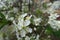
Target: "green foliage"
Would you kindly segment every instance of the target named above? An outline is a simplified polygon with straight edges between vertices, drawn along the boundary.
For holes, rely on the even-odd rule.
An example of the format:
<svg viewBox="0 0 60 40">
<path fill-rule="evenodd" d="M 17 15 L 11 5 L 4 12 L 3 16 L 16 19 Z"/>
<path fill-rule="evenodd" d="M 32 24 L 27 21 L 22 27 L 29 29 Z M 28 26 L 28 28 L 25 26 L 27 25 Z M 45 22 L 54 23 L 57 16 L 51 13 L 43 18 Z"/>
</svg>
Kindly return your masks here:
<svg viewBox="0 0 60 40">
<path fill-rule="evenodd" d="M 46 34 L 52 34 L 53 33 L 53 29 L 49 26 L 51 25 L 47 25 L 46 28 Z"/>
<path fill-rule="evenodd" d="M 0 17 L 3 19 L 5 19 L 5 17 L 0 11 Z"/>
<path fill-rule="evenodd" d="M 42 14 L 43 12 L 39 9 L 37 9 L 36 12 L 38 14 Z"/>
<path fill-rule="evenodd" d="M 36 14 L 34 14 L 38 17 L 41 17 L 42 13 L 43 14 L 42 10 L 38 9 L 36 9 Z"/>
<path fill-rule="evenodd" d="M 33 38 L 31 38 L 31 40 L 36 40 Z"/>
<path fill-rule="evenodd" d="M 25 6 L 24 11 L 23 9 L 24 13 L 30 12 L 29 11 L 28 6 Z"/>
<path fill-rule="evenodd" d="M 53 31 L 53 30 L 50 26 L 49 24 L 46 29 L 46 31 L 47 29 L 46 34 L 51 35 L 52 34 L 57 37 L 60 38 L 60 30 L 56 31 Z"/>
<path fill-rule="evenodd" d="M 56 31 L 55 30 L 54 34 L 56 37 L 60 38 L 60 30 Z"/>
<path fill-rule="evenodd" d="M 8 21 L 6 20 L 1 20 L 0 23 L 0 29 L 4 27 L 4 25 L 8 24 Z"/>
<path fill-rule="evenodd" d="M 5 17 L 1 12 L 0 14 L 0 18 L 1 16 L 0 21 L 0 28 L 1 30 L 4 26 L 5 25 L 9 23 L 9 21 L 5 19 Z"/>
<path fill-rule="evenodd" d="M 43 8 L 47 9 L 47 7 L 46 3 L 43 3 Z"/>
</svg>

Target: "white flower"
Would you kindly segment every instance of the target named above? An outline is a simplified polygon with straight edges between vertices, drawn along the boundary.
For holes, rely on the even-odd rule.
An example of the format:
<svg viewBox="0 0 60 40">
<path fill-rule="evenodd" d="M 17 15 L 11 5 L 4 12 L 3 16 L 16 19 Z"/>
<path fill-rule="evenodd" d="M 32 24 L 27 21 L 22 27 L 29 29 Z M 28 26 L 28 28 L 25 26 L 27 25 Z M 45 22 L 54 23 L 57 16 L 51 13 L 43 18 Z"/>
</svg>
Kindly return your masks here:
<svg viewBox="0 0 60 40">
<path fill-rule="evenodd" d="M 15 8 L 14 6 L 13 11 L 15 13 L 17 13 L 18 12 L 18 8 Z"/>
<path fill-rule="evenodd" d="M 22 29 L 24 20 L 21 18 L 22 19 L 18 20 L 18 22 L 17 26 L 19 30 Z"/>
<path fill-rule="evenodd" d="M 27 16 L 27 13 L 23 14 L 19 17 L 25 18 L 23 17 Z"/>
<path fill-rule="evenodd" d="M 26 32 L 23 28 L 20 32 L 21 37 L 25 37 L 26 36 Z"/>
<path fill-rule="evenodd" d="M 27 3 L 31 2 L 29 3 L 32 4 L 32 1 L 30 0 L 26 0 L 26 4 Z"/>
<path fill-rule="evenodd" d="M 0 3 L 0 8 L 4 7 L 5 5 L 5 3 L 1 2 Z"/>
<path fill-rule="evenodd" d="M 18 20 L 17 24 L 15 24 L 20 31 L 23 27 L 29 26 L 28 25 L 30 24 L 30 20 L 32 16 L 28 16 L 27 15 L 27 13 L 26 13 L 22 15 L 21 14 L 18 18 Z M 25 16 L 26 16 L 28 17 L 24 20 Z"/>
<path fill-rule="evenodd" d="M 49 21 L 48 22 L 51 26 L 53 29 L 59 30 L 60 28 L 60 21 L 56 20 L 57 17 L 59 17 L 59 14 L 58 16 L 56 12 L 55 14 L 51 14 L 49 17 Z"/>
<path fill-rule="evenodd" d="M 50 14 L 54 13 L 55 10 L 54 9 L 50 7 L 50 8 L 47 9 L 47 13 Z"/>
<path fill-rule="evenodd" d="M 37 30 L 34 26 L 34 30 L 36 31 Z"/>
<path fill-rule="evenodd" d="M 32 33 L 32 28 L 27 27 L 26 30 L 27 32 Z"/>
<path fill-rule="evenodd" d="M 24 26 L 28 26 L 30 23 L 30 21 L 29 20 L 25 20 L 24 25 Z"/>
<path fill-rule="evenodd" d="M 37 35 L 35 40 L 39 40 L 39 35 Z"/>
<path fill-rule="evenodd" d="M 52 4 L 51 8 L 55 9 L 59 9 L 60 7 L 60 1 L 56 1 Z"/>
<path fill-rule="evenodd" d="M 59 30 L 60 28 L 60 22 L 59 24 L 60 21 L 55 21 L 53 20 L 50 24 L 53 29 Z"/>
<path fill-rule="evenodd" d="M 17 26 L 20 31 L 22 28 L 23 27 L 25 27 L 24 23 L 25 25 L 24 21 L 24 17 L 28 14 L 23 14 L 25 15 L 21 15 L 18 19 L 18 26 Z"/>
<path fill-rule="evenodd" d="M 41 18 L 36 18 L 32 21 L 34 21 L 34 23 L 36 26 L 39 25 L 40 21 L 41 23 Z"/>
<path fill-rule="evenodd" d="M 25 39 L 26 40 L 30 40 L 30 39 L 27 35 Z"/>
<path fill-rule="evenodd" d="M 8 15 L 5 15 L 5 18 L 8 19 Z"/>
<path fill-rule="evenodd" d="M 47 3 L 47 6 L 51 6 L 52 5 L 51 1 L 50 3 Z"/>
<path fill-rule="evenodd" d="M 59 14 L 58 16 L 56 12 L 55 14 L 50 14 L 49 19 L 52 20 L 57 19 L 55 18 L 59 17 Z"/>
<path fill-rule="evenodd" d="M 56 13 L 53 13 L 57 10 L 55 9 L 60 9 L 60 1 L 54 1 L 54 2 L 51 6 L 47 11 L 50 15 L 49 17 L 49 21 L 48 22 L 53 29 L 59 30 L 60 28 L 60 21 L 56 20 L 58 16 L 59 17 L 60 16 Z"/>
<path fill-rule="evenodd" d="M 11 18 L 7 19 L 13 21 L 14 19 L 14 17 L 9 17 Z"/>
<path fill-rule="evenodd" d="M 5 17 L 8 21 L 9 20 L 13 21 L 14 19 L 14 17 L 9 17 L 9 15 L 5 15 Z"/>
<path fill-rule="evenodd" d="M 29 19 L 24 20 L 24 17 L 27 16 L 27 13 L 22 15 L 18 18 L 18 26 L 19 30 L 23 28 L 21 27 L 25 27 L 29 25 L 30 23 L 30 18 L 32 17 L 29 17 Z"/>
<path fill-rule="evenodd" d="M 47 12 L 50 14 L 55 13 L 53 12 L 57 9 L 60 9 L 60 1 L 54 1 L 50 8 L 47 9 Z"/>
</svg>

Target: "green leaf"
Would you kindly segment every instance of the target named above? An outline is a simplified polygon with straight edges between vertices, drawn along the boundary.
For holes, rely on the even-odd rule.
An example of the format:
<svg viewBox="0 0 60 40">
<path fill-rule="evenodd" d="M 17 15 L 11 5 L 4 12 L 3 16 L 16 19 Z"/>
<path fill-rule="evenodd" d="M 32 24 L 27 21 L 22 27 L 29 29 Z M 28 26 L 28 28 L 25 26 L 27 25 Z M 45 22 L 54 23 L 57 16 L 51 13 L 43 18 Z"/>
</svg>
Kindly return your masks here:
<svg viewBox="0 0 60 40">
<path fill-rule="evenodd" d="M 5 19 L 5 17 L 0 11 L 0 17 L 2 17 L 2 19 Z"/>
<path fill-rule="evenodd" d="M 10 21 L 6 21 L 8 20 L 4 19 L 0 21 L 0 30 L 6 25 L 12 22 Z"/>
<path fill-rule="evenodd" d="M 1 22 L 0 20 L 0 29 L 4 27 L 4 25 L 8 24 L 7 23 L 7 21 L 6 20 L 2 20 Z"/>
<path fill-rule="evenodd" d="M 47 29 L 46 33 L 48 34 L 52 34 L 53 33 L 53 29 L 49 26 L 51 25 L 47 25 L 46 28 L 47 26 L 46 31 Z"/>
<path fill-rule="evenodd" d="M 4 15 L 0 12 L 0 29 L 2 29 L 5 25 L 9 23 L 10 22 L 6 20 Z"/>
</svg>

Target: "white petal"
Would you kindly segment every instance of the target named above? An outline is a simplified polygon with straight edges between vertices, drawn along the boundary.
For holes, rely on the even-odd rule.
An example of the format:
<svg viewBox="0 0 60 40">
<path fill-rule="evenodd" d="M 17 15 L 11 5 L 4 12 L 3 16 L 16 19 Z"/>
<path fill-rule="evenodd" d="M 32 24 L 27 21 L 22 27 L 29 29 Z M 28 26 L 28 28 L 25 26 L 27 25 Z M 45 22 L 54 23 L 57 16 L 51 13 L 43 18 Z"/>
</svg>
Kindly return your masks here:
<svg viewBox="0 0 60 40">
<path fill-rule="evenodd" d="M 30 24 L 30 20 L 25 20 L 24 25 L 24 26 L 28 26 Z"/>
<path fill-rule="evenodd" d="M 20 16 L 24 18 L 26 15 L 27 17 L 27 13 L 23 14 Z"/>
<path fill-rule="evenodd" d="M 30 40 L 30 39 L 27 35 L 25 39 L 26 40 Z"/>
<path fill-rule="evenodd" d="M 32 33 L 32 28 L 28 28 L 27 26 L 26 30 L 27 32 Z"/>
<path fill-rule="evenodd" d="M 26 31 L 25 30 L 21 30 L 20 35 L 22 36 L 20 37 L 25 37 L 26 35 Z"/>
<path fill-rule="evenodd" d="M 35 18 L 34 21 L 34 23 L 36 26 L 39 25 L 40 21 L 41 23 L 41 18 Z"/>
</svg>

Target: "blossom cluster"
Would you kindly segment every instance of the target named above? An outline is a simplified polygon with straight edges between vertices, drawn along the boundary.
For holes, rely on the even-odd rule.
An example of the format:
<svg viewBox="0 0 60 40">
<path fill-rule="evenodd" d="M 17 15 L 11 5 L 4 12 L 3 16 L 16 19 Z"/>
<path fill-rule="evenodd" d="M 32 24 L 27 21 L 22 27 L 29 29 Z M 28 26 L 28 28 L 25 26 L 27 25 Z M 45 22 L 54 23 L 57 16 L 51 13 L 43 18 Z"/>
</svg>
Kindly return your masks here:
<svg viewBox="0 0 60 40">
<path fill-rule="evenodd" d="M 53 3 L 49 9 L 49 14 L 50 14 L 48 23 L 50 24 L 53 29 L 59 30 L 60 28 L 60 20 L 56 19 L 59 18 L 60 16 L 58 13 L 59 12 L 54 12 L 57 10 L 59 11 L 60 6 L 59 2 L 60 4 L 60 1 L 57 1 Z"/>
<path fill-rule="evenodd" d="M 22 3 L 20 2 L 20 0 L 5 0 L 3 1 L 3 0 L 0 0 L 0 9 L 3 10 L 1 12 L 5 17 L 6 20 L 11 21 L 11 25 L 7 25 L 8 28 L 9 26 L 14 25 L 12 26 L 12 32 L 11 33 L 15 33 L 16 36 L 17 38 L 17 40 L 40 40 L 41 34 L 40 33 L 42 33 L 42 32 L 40 32 L 40 29 L 38 29 L 42 27 L 43 28 L 43 31 L 47 25 L 50 24 L 51 28 L 56 29 L 56 30 L 60 30 L 60 20 L 57 20 L 57 18 L 59 18 L 60 16 L 58 13 L 55 12 L 57 10 L 59 10 L 60 7 L 60 1 L 57 1 L 53 3 L 46 3 L 48 8 L 47 9 L 41 8 L 41 11 L 40 10 L 39 8 L 36 8 L 36 9 L 39 9 L 38 11 L 35 13 L 36 10 L 33 8 L 33 9 L 31 8 L 33 10 L 33 12 L 30 11 L 29 9 L 28 6 L 25 5 L 28 5 L 32 7 L 34 6 L 31 6 L 33 2 L 32 2 L 32 0 L 28 0 L 28 1 L 27 0 L 21 0 L 22 1 Z M 25 11 L 27 11 L 26 13 Z M 49 16 L 47 14 L 49 14 Z M 43 1 L 42 1 L 43 4 Z M 39 3 L 36 3 L 39 4 Z M 7 32 L 8 35 L 8 32 Z M 5 39 L 8 40 L 8 39 Z M 31 3 L 29 4 L 29 3 Z M 15 4 L 17 4 L 15 5 Z M 16 6 L 16 5 L 18 5 Z M 40 5 L 39 6 L 40 7 Z M 20 9 L 22 9 L 20 10 Z M 41 11 L 43 11 L 41 12 Z M 7 36 L 9 36 L 7 35 Z M 34 4 L 35 5 L 35 4 Z M 42 6 L 42 5 L 41 5 Z M 21 8 L 20 8 L 21 7 Z M 36 14 L 36 15 L 35 14 Z M 8 29 L 9 30 L 9 29 Z M 38 30 L 38 31 L 37 31 Z M 36 32 L 36 33 L 35 33 Z"/>
</svg>

